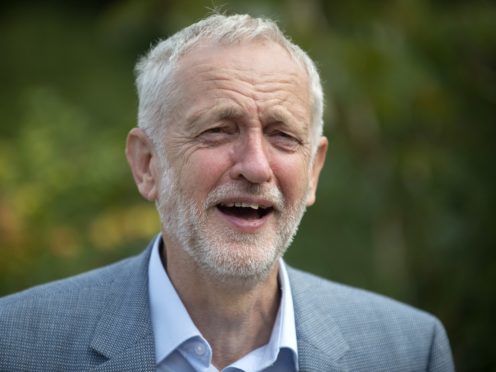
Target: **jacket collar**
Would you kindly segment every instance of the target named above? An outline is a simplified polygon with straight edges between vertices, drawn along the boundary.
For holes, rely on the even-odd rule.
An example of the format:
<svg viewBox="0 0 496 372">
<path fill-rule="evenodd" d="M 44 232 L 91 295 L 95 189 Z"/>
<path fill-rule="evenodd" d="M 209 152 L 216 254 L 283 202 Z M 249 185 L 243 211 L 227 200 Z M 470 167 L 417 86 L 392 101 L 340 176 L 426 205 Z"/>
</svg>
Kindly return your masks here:
<svg viewBox="0 0 496 372">
<path fill-rule="evenodd" d="M 337 324 L 328 310 L 324 309 L 322 305 L 326 300 L 330 295 L 327 291 L 320 292 L 316 284 L 319 283 L 316 279 L 309 282 L 309 276 L 294 269 L 288 267 L 288 273 L 290 280 L 293 297 L 295 312 L 296 329 L 298 341 L 298 350 L 299 366 L 301 371 L 346 371 L 347 369 L 341 359 L 345 353 L 349 350 L 349 346 L 343 336 Z M 332 296 L 327 300 L 332 302 Z"/>
<path fill-rule="evenodd" d="M 126 370 L 155 371 L 155 347 L 150 314 L 148 288 L 148 267 L 153 241 L 143 253 L 122 263 L 111 284 L 102 314 L 96 326 L 90 347 L 108 360 L 94 368 L 92 371 Z M 305 274 L 288 267 L 288 272 L 293 298 L 298 346 L 299 367 L 301 371 L 343 371 L 347 370 L 340 360 L 349 348 L 337 324 L 329 313 L 322 308 L 323 296 Z"/>
<path fill-rule="evenodd" d="M 149 371 L 156 370 L 155 361 L 154 342 L 150 317 L 148 287 L 148 265 L 152 244 L 151 242 L 147 249 L 140 255 L 122 262 L 118 269 L 113 271 L 115 275 L 110 285 L 109 293 L 106 299 L 102 314 L 96 326 L 93 339 L 89 347 L 109 360 L 96 367 L 93 371 L 122 370 L 132 370 Z"/>
</svg>

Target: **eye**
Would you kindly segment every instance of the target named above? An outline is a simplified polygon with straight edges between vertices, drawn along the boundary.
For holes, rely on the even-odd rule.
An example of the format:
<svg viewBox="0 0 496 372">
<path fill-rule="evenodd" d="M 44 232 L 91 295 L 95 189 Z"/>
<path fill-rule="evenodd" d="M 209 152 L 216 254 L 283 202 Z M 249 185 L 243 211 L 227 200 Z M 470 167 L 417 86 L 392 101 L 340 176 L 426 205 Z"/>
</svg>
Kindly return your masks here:
<svg viewBox="0 0 496 372">
<path fill-rule="evenodd" d="M 228 140 L 235 133 L 235 129 L 231 126 L 227 125 L 218 125 L 220 126 L 215 126 L 205 129 L 196 137 L 201 141 L 208 144 L 215 144 L 224 142 Z"/>
<path fill-rule="evenodd" d="M 283 138 L 291 140 L 295 140 L 296 142 L 296 139 L 291 135 L 287 133 L 281 131 L 277 131 L 274 135 Z"/>
<path fill-rule="evenodd" d="M 215 126 L 217 127 L 212 127 L 207 129 L 203 131 L 200 135 L 219 135 L 224 134 L 228 135 L 233 133 L 234 131 L 231 127 L 227 126 Z"/>
<path fill-rule="evenodd" d="M 280 130 L 275 130 L 270 133 L 270 137 L 271 141 L 275 146 L 287 151 L 294 151 L 303 143 L 300 139 L 294 135 L 286 131 Z"/>
<path fill-rule="evenodd" d="M 206 133 L 210 133 L 214 134 L 217 133 L 221 133 L 225 132 L 225 129 L 221 127 L 213 127 L 215 128 L 210 128 L 203 132 L 202 134 Z"/>
</svg>

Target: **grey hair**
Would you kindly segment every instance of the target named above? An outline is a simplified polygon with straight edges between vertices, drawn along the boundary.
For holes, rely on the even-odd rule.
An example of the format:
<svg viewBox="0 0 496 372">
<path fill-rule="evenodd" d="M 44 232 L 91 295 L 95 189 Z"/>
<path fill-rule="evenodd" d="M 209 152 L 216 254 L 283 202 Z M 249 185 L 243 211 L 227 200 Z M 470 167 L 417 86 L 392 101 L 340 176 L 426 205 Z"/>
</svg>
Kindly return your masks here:
<svg viewBox="0 0 496 372">
<path fill-rule="evenodd" d="M 170 117 L 171 101 L 175 94 L 175 86 L 173 76 L 178 60 L 190 50 L 201 42 L 207 40 L 229 45 L 241 42 L 262 39 L 273 41 L 285 48 L 294 60 L 305 68 L 309 78 L 309 88 L 311 93 L 312 105 L 311 141 L 314 154 L 319 139 L 323 131 L 323 91 L 319 75 L 316 66 L 306 52 L 289 40 L 272 20 L 260 18 L 254 18 L 248 15 L 235 15 L 227 16 L 219 14 L 214 14 L 179 31 L 165 40 L 160 41 L 143 57 L 139 60 L 135 68 L 136 74 L 136 84 L 139 98 L 138 119 L 138 126 L 145 131 L 156 147 L 161 148 L 163 141 L 161 128 L 166 126 L 160 124 L 165 122 L 164 118 Z"/>
</svg>

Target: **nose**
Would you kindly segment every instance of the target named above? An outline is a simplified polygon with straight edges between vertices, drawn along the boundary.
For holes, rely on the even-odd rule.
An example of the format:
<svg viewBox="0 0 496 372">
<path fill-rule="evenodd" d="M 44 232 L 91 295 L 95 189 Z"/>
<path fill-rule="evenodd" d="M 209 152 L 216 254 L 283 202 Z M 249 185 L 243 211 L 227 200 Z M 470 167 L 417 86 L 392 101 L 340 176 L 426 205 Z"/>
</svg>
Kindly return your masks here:
<svg viewBox="0 0 496 372">
<path fill-rule="evenodd" d="M 231 177 L 234 179 L 244 179 L 253 184 L 260 184 L 271 181 L 272 175 L 272 171 L 265 147 L 263 134 L 259 133 L 251 133 L 241 137 L 241 141 L 235 144 L 233 150 L 234 164 L 231 170 Z"/>
</svg>

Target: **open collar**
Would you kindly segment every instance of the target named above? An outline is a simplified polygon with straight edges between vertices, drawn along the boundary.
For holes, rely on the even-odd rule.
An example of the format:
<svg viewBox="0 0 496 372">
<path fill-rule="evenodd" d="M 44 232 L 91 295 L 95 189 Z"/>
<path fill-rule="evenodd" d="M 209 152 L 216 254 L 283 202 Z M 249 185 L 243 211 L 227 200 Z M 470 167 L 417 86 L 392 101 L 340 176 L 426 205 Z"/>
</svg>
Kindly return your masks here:
<svg viewBox="0 0 496 372">
<path fill-rule="evenodd" d="M 154 339 L 150 314 L 148 283 L 148 267 L 153 241 L 142 254 L 123 263 L 109 286 L 109 293 L 105 300 L 102 313 L 96 326 L 90 348 L 108 360 L 92 370 L 94 371 L 110 371 L 127 370 L 156 371 Z M 293 298 L 298 348 L 299 367 L 301 371 L 346 371 L 340 361 L 349 347 L 332 315 L 322 309 L 318 291 L 302 277 L 302 273 L 288 267 L 288 273 Z"/>
</svg>

